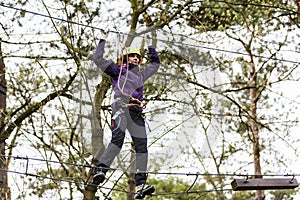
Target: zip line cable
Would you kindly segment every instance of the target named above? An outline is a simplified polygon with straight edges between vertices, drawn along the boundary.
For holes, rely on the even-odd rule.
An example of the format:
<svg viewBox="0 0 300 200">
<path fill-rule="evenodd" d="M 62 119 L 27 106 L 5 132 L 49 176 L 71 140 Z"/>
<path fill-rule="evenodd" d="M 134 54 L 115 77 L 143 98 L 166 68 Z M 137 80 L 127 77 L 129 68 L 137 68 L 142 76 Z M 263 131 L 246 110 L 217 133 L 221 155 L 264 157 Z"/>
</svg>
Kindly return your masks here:
<svg viewBox="0 0 300 200">
<path fill-rule="evenodd" d="M 46 179 L 54 181 L 64 182 L 82 185 L 87 185 L 85 182 L 81 181 L 76 181 L 64 178 L 58 178 L 41 175 L 30 173 L 22 172 L 13 170 L 9 170 L 0 168 L 0 171 L 22 175 L 38 178 Z M 173 192 L 155 193 L 150 196 L 162 196 L 171 195 L 194 194 L 199 193 L 197 194 L 214 192 L 223 191 L 230 191 L 233 189 L 229 188 L 228 189 L 224 188 L 226 189 L 219 189 L 203 190 L 199 190 L 181 191 Z M 120 189 L 113 187 L 115 188 L 107 187 L 102 185 L 100 186 L 94 186 L 100 189 L 108 190 L 113 191 L 125 193 L 130 194 L 137 194 L 136 192 L 132 192 L 125 190 Z M 94 185 L 90 184 L 88 184 L 92 186 Z"/>
<path fill-rule="evenodd" d="M 64 178 L 51 177 L 44 175 L 29 173 L 29 160 L 38 161 L 49 163 L 61 163 L 68 164 L 73 166 L 86 167 L 91 167 L 87 165 L 78 164 L 67 162 L 62 162 L 35 158 L 15 156 L 11 156 L 1 155 L 3 157 L 10 157 L 16 160 L 19 159 L 26 160 L 26 167 L 25 171 L 21 171 L 11 170 L 0 168 L 0 171 L 22 175 L 38 178 L 51 180 L 55 182 L 56 181 L 82 185 L 93 185 L 84 181 L 74 181 L 72 176 L 70 179 Z M 244 176 L 247 181 L 249 176 L 254 176 L 256 175 L 228 174 L 223 174 L 189 173 L 184 173 L 164 172 L 147 172 L 150 173 L 160 175 L 164 174 L 167 175 L 183 175 L 188 176 L 192 175 L 196 177 L 194 181 L 190 186 L 190 187 L 183 191 L 177 191 L 167 192 L 155 193 L 151 196 L 164 196 L 173 195 L 204 194 L 212 192 L 225 191 L 232 191 L 232 188 L 215 189 L 207 190 L 192 190 L 192 189 L 196 182 L 199 175 L 202 176 Z M 114 187 L 109 187 L 103 185 L 99 186 L 94 186 L 100 189 L 108 190 L 130 194 L 136 194 L 135 192 L 131 192 L 126 190 L 119 189 Z M 295 174 L 291 175 L 285 174 L 286 175 L 281 174 L 273 175 L 261 175 L 266 177 L 275 176 L 285 176 L 283 177 L 291 176 L 291 182 L 296 176 L 300 176 L 300 174 Z"/>
<path fill-rule="evenodd" d="M 26 172 L 22 172 L 13 170 L 9 170 L 0 168 L 0 171 L 22 175 L 29 176 L 37 178 L 48 179 L 48 180 L 64 182 L 71 183 L 75 184 L 86 185 L 86 183 L 82 181 L 83 182 L 78 181 L 74 181 L 69 179 L 58 178 L 46 176 L 30 173 Z M 120 192 L 124 192 L 128 193 L 127 191 L 113 188 L 106 187 L 102 186 L 97 186 L 100 188 L 111 190 L 119 191 Z"/>
<path fill-rule="evenodd" d="M 65 163 L 70 164 L 74 166 L 80 166 L 89 167 L 91 166 L 77 164 L 66 162 L 60 162 L 51 160 L 47 160 L 34 158 L 15 156 L 9 156 L 12 158 L 17 159 L 26 160 L 26 167 L 25 172 L 13 170 L 9 170 L 0 168 L 0 171 L 5 171 L 5 172 L 28 176 L 38 178 L 46 179 L 54 181 L 64 182 L 82 185 L 87 185 L 87 183 L 83 181 L 76 181 L 64 178 L 59 178 L 46 176 L 32 173 L 28 173 L 29 165 L 29 161 L 31 160 L 38 161 L 42 161 L 48 163 Z M 189 194 L 202 193 L 206 193 L 220 191 L 229 191 L 233 189 L 208 190 L 189 190 L 193 187 L 194 183 L 193 184 L 187 191 L 168 192 L 160 193 L 153 194 L 152 196 L 173 195 Z M 102 186 L 97 186 L 97 188 L 105 189 L 107 190 L 121 192 L 131 194 L 137 194 L 134 192 L 132 192 L 115 188 L 115 187 L 112 188 L 101 185 Z M 179 173 L 177 174 L 186 175 L 183 173 Z M 2 156 L 6 157 L 3 155 L 2 155 Z"/>
<path fill-rule="evenodd" d="M 99 30 L 103 32 L 108 32 L 117 34 L 121 34 L 135 37 L 139 37 L 143 38 L 143 35 L 142 37 L 140 32 L 140 34 L 128 33 L 126 33 L 118 31 L 110 30 L 104 30 L 104 29 L 89 25 L 64 19 L 43 14 L 23 9 L 14 7 L 0 3 L 0 6 L 11 9 L 17 10 L 21 12 L 24 12 L 32 14 L 32 15 L 36 15 L 54 20 L 65 22 L 73 24 L 80 26 L 88 27 L 89 28 Z M 156 38 L 156 40 L 167 43 L 176 44 L 179 46 L 183 46 L 182 45 L 191 47 L 198 48 L 215 51 L 240 55 L 248 56 L 248 54 L 246 53 L 235 51 L 217 48 L 194 44 L 189 44 L 181 42 L 174 41 L 170 41 Z M 295 64 L 299 64 L 299 62 L 297 61 L 283 59 L 275 58 L 272 57 L 273 55 L 270 57 L 258 55 L 253 54 L 252 56 L 257 58 L 268 59 L 276 61 L 286 62 Z M 144 31 L 145 34 L 148 31 Z M 158 27 L 156 28 L 160 28 L 162 27 Z M 152 39 L 154 38 L 149 37 Z"/>
<path fill-rule="evenodd" d="M 146 173 L 156 175 L 166 175 L 187 176 L 211 176 L 228 177 L 232 177 L 236 176 L 247 177 L 257 176 L 258 175 L 252 174 L 247 174 L 227 173 L 223 174 L 213 173 L 201 173 L 181 172 L 163 172 L 145 171 Z M 93 166 L 89 164 L 79 164 L 70 162 L 66 162 L 37 158 L 20 156 L 4 155 L 0 155 L 0 157 L 8 157 L 15 160 L 25 160 L 26 162 L 26 166 L 29 166 L 29 161 L 35 161 L 48 163 L 61 164 L 70 165 L 76 167 L 89 168 L 93 168 Z M 296 176 L 300 176 L 300 174 L 266 174 L 261 176 L 270 177 L 276 177 L 274 176 L 281 177 L 285 177 L 290 176 L 294 177 Z M 115 171 L 125 172 L 132 172 L 132 170 L 125 170 L 118 168 L 107 167 L 107 169 Z M 24 173 L 28 172 L 28 168 L 26 168 L 26 172 L 24 172 Z"/>
</svg>

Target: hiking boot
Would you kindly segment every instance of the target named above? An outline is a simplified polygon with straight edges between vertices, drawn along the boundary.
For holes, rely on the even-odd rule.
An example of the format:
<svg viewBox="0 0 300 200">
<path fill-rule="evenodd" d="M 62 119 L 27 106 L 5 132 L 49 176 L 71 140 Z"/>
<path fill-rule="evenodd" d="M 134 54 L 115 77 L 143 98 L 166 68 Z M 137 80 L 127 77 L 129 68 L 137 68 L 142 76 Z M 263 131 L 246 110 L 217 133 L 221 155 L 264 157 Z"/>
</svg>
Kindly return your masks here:
<svg viewBox="0 0 300 200">
<path fill-rule="evenodd" d="M 97 186 L 102 183 L 104 182 L 105 178 L 105 173 L 98 169 L 96 169 L 94 174 L 92 184 L 97 185 Z"/>
<path fill-rule="evenodd" d="M 155 189 L 154 186 L 150 185 L 142 184 L 137 186 L 136 187 L 136 194 L 135 198 L 138 199 L 142 199 L 147 195 L 152 195 L 150 194 L 154 193 Z"/>
</svg>

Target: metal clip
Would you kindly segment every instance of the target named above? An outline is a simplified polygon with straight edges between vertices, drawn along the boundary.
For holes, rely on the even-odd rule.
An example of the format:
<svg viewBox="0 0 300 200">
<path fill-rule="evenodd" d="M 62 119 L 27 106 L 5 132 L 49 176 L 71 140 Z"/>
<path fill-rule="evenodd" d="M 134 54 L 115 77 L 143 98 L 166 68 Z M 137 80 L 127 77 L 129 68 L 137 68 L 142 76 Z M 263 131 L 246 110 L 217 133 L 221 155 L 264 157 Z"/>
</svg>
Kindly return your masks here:
<svg viewBox="0 0 300 200">
<path fill-rule="evenodd" d="M 294 183 L 295 177 L 294 173 L 293 176 L 291 180 L 289 181 L 291 184 Z"/>
<path fill-rule="evenodd" d="M 245 180 L 244 179 L 244 183 L 248 183 L 249 181 L 249 177 L 247 173 Z"/>
</svg>

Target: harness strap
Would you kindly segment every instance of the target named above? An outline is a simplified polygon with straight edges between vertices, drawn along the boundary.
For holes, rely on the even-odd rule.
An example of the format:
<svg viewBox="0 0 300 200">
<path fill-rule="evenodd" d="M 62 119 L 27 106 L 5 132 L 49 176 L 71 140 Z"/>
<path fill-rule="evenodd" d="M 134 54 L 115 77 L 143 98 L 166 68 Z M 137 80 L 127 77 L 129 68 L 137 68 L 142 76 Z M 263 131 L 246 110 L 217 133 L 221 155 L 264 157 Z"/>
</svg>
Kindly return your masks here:
<svg viewBox="0 0 300 200">
<path fill-rule="evenodd" d="M 146 104 L 138 105 L 140 104 L 129 103 L 131 104 L 126 104 L 128 108 L 129 107 L 137 106 L 143 109 L 147 108 L 146 107 Z"/>
<path fill-rule="evenodd" d="M 136 106 L 140 108 L 144 109 L 146 108 L 146 104 L 141 101 L 138 99 L 131 97 L 129 98 L 131 99 L 129 103 L 125 103 L 121 98 L 116 98 L 115 102 L 120 105 L 126 107 L 131 107 Z"/>
<path fill-rule="evenodd" d="M 114 120 L 119 116 L 125 112 L 121 109 L 119 110 L 113 115 L 112 120 Z"/>
</svg>

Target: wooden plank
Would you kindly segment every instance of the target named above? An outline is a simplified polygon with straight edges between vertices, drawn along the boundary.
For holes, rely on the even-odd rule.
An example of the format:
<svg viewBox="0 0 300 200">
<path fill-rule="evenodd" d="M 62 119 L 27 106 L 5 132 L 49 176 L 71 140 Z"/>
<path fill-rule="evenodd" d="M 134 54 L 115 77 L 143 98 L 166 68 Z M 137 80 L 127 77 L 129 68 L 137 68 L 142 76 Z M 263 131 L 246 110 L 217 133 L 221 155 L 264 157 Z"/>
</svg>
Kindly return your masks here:
<svg viewBox="0 0 300 200">
<path fill-rule="evenodd" d="M 234 191 L 247 190 L 269 190 L 288 189 L 293 189 L 297 187 L 298 187 L 298 183 L 296 179 L 292 178 L 255 178 L 251 179 L 234 179 L 231 183 L 231 185 Z"/>
</svg>

